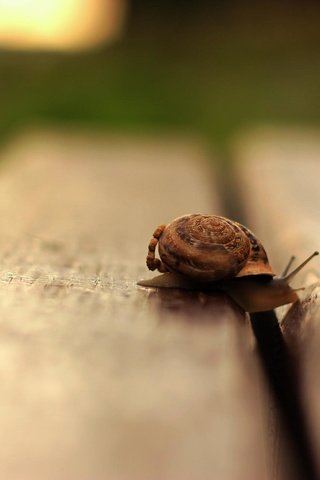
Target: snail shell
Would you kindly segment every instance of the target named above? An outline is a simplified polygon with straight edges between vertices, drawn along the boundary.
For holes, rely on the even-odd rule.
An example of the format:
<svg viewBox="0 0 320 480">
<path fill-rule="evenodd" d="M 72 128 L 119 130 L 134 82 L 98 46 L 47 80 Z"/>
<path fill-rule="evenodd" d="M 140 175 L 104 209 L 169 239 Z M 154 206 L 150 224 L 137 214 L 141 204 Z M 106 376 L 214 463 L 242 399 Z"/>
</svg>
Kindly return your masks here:
<svg viewBox="0 0 320 480">
<path fill-rule="evenodd" d="M 173 272 L 185 275 L 197 281 L 206 282 L 251 275 L 274 275 L 268 261 L 266 253 L 260 241 L 254 236 L 252 232 L 239 223 L 221 216 L 196 214 L 190 214 L 177 218 L 166 226 L 159 227 L 155 232 L 149 246 L 149 253 L 147 259 L 147 265 L 152 270 L 157 269 L 162 272 Z M 157 243 L 161 261 L 155 258 L 155 251 Z"/>
</svg>

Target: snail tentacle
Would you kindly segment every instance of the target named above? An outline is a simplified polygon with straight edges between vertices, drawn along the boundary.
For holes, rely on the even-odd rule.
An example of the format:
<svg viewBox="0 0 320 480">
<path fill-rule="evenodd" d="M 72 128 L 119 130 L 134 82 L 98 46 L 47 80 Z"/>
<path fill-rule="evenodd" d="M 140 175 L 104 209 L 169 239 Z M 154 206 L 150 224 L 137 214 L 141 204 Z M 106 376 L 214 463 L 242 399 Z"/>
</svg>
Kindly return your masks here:
<svg viewBox="0 0 320 480">
<path fill-rule="evenodd" d="M 284 276 L 285 278 L 288 273 L 296 257 L 295 256 L 291 256 L 288 262 L 288 263 L 285 268 L 281 275 L 282 279 Z"/>
</svg>

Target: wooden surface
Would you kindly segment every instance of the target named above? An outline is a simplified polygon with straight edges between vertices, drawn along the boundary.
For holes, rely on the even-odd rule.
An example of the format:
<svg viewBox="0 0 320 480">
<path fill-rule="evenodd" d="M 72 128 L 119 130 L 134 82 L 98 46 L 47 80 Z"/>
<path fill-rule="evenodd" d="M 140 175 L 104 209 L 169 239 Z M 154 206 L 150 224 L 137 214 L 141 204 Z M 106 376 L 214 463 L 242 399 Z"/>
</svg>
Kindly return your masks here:
<svg viewBox="0 0 320 480">
<path fill-rule="evenodd" d="M 275 433 L 279 427 L 272 414 L 247 318 L 225 296 L 149 291 L 136 286 L 136 280 L 147 275 L 145 264 L 146 247 L 154 227 L 181 214 L 192 212 L 223 213 L 214 192 L 214 180 L 204 163 L 204 154 L 195 144 L 175 141 L 130 141 L 120 138 L 81 137 L 42 133 L 25 137 L 3 151 L 0 180 L 1 256 L 0 287 L 0 376 L 1 476 L 7 480 L 186 480 L 239 480 L 284 478 Z"/>
<path fill-rule="evenodd" d="M 320 142 L 318 132 L 272 129 L 271 128 L 252 133 L 244 137 L 235 144 L 235 157 L 238 162 L 238 185 L 241 196 L 244 200 L 244 215 L 248 224 L 252 227 L 263 240 L 276 271 L 280 274 L 291 256 L 295 255 L 298 262 L 320 248 L 319 241 L 320 234 L 319 211 Z M 308 270 L 317 270 L 316 264 L 319 268 L 319 259 L 311 264 L 314 268 Z"/>
<path fill-rule="evenodd" d="M 236 149 L 239 162 L 238 174 L 239 184 L 245 203 L 245 213 L 251 226 L 261 238 L 270 254 L 270 260 L 274 262 L 279 273 L 293 253 L 297 258 L 296 263 L 301 261 L 315 250 L 320 250 L 320 191 L 319 187 L 320 171 L 320 149 L 319 132 L 268 129 L 243 138 L 237 144 Z M 320 349 L 320 260 L 318 255 L 297 278 L 294 283 L 297 287 L 306 286 L 306 290 L 300 294 L 301 302 L 291 307 L 282 309 L 279 313 L 283 317 L 282 329 L 294 363 L 296 379 L 296 388 L 300 394 L 313 449 L 313 457 L 317 464 L 320 477 L 320 379 L 319 375 Z"/>
</svg>

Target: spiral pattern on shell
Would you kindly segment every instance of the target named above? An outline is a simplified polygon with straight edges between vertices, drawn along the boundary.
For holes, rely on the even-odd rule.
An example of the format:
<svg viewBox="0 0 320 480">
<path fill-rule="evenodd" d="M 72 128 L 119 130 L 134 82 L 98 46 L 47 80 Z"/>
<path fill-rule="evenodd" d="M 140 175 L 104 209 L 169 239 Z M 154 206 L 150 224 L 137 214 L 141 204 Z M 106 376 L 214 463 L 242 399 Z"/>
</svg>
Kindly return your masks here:
<svg viewBox="0 0 320 480">
<path fill-rule="evenodd" d="M 159 254 L 163 265 L 166 270 L 183 274 L 200 281 L 212 281 L 234 277 L 255 274 L 261 274 L 273 275 L 266 254 L 261 244 L 247 228 L 238 223 L 224 217 L 213 215 L 190 214 L 175 219 L 165 227 L 158 243 Z"/>
</svg>

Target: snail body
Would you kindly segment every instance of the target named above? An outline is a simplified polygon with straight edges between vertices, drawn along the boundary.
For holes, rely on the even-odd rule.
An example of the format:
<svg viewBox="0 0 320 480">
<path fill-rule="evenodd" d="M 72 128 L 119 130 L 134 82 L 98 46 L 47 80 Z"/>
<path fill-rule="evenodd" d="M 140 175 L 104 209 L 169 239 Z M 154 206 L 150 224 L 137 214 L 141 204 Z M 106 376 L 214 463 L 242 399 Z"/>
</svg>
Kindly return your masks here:
<svg viewBox="0 0 320 480">
<path fill-rule="evenodd" d="M 279 277 L 275 277 L 264 248 L 261 243 L 249 229 L 239 223 L 221 216 L 210 215 L 190 214 L 178 218 L 166 225 L 160 225 L 155 231 L 149 245 L 147 259 L 147 265 L 150 270 L 157 270 L 164 274 L 151 279 L 138 282 L 139 285 L 147 287 L 196 289 L 209 290 L 222 290 L 228 294 L 245 310 L 249 312 L 266 311 L 298 300 L 296 290 L 290 287 L 289 283 L 305 264 L 319 252 L 315 252 L 290 274 Z M 155 253 L 158 246 L 160 259 L 156 258 Z"/>
</svg>

